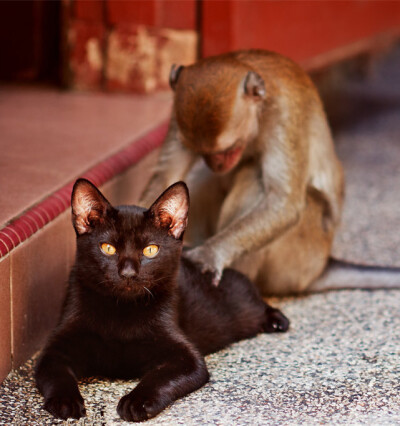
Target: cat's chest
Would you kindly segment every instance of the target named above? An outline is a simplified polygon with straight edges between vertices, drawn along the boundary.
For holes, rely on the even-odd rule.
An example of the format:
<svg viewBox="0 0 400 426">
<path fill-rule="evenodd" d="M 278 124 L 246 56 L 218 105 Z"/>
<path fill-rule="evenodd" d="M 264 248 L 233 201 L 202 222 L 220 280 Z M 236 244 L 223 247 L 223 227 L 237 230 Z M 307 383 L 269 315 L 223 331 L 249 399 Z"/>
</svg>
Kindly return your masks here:
<svg viewBox="0 0 400 426">
<path fill-rule="evenodd" d="M 78 297 L 70 298 L 64 319 L 66 323 L 72 321 L 78 329 L 97 337 L 101 341 L 113 343 L 114 342 L 120 342 L 124 343 L 133 341 L 148 340 L 167 332 L 171 327 L 175 320 L 174 310 L 174 303 L 168 298 L 157 295 L 154 300 L 142 299 L 127 301 L 108 298 L 93 292 L 80 292 Z"/>
<path fill-rule="evenodd" d="M 118 314 L 107 312 L 96 312 L 97 315 L 85 315 L 84 322 L 86 327 L 93 333 L 97 335 L 103 340 L 109 342 L 127 342 L 136 340 L 147 339 L 154 334 L 158 334 L 161 330 L 161 326 L 156 319 L 149 315 L 137 315 L 133 314 L 129 315 Z"/>
<path fill-rule="evenodd" d="M 111 345 L 117 342 L 125 343 L 130 342 L 137 342 L 151 340 L 165 333 L 173 319 L 166 311 L 154 306 L 140 305 L 135 304 L 122 306 L 117 304 L 113 305 L 91 305 L 81 306 L 81 313 L 79 321 L 81 327 L 88 330 L 92 334 L 97 335 L 102 341 L 107 342 Z"/>
<path fill-rule="evenodd" d="M 171 342 L 175 340 L 173 330 L 176 328 L 171 321 L 170 328 L 165 320 L 160 322 L 157 318 L 137 316 L 104 315 L 94 320 L 93 315 L 82 324 L 88 334 L 89 340 L 93 342 L 90 350 L 94 373 L 117 378 L 128 378 L 141 376 L 149 367 L 158 362 L 170 352 Z"/>
<path fill-rule="evenodd" d="M 99 330 L 96 330 L 95 334 L 89 334 L 89 340 L 95 342 L 90 348 L 88 355 L 90 362 L 89 371 L 86 372 L 90 375 L 102 375 L 113 378 L 128 378 L 139 377 L 160 358 L 160 352 L 167 353 L 168 349 L 168 345 L 160 344 L 164 339 L 160 339 L 158 334 L 148 333 L 142 335 L 125 333 L 113 333 L 99 334 Z"/>
</svg>

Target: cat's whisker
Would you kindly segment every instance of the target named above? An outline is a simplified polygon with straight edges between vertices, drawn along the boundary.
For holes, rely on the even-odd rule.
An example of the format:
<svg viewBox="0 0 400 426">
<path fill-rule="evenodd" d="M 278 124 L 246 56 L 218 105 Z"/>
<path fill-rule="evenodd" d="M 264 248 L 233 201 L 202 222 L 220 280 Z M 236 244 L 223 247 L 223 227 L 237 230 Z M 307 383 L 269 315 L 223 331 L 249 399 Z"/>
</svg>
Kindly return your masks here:
<svg viewBox="0 0 400 426">
<path fill-rule="evenodd" d="M 142 287 L 152 296 L 153 299 L 154 297 L 154 296 L 152 292 L 145 286 Z"/>
<path fill-rule="evenodd" d="M 109 280 L 102 280 L 104 281 L 100 281 L 97 283 L 98 285 L 106 283 L 111 283 L 111 281 Z"/>
<path fill-rule="evenodd" d="M 168 275 L 152 280 L 153 283 L 156 282 L 164 280 L 169 280 L 174 277 L 172 276 L 174 275 Z"/>
</svg>

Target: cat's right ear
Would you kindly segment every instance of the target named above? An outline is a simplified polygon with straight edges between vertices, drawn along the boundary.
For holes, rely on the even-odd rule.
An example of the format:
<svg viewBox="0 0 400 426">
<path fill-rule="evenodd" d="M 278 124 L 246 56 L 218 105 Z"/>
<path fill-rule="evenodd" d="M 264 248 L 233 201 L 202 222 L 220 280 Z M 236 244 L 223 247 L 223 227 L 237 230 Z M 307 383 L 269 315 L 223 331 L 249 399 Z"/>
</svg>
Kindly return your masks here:
<svg viewBox="0 0 400 426">
<path fill-rule="evenodd" d="M 177 182 L 169 187 L 153 204 L 148 211 L 148 212 L 153 219 L 156 226 L 167 229 L 170 235 L 177 239 L 181 239 L 185 230 L 187 225 L 189 204 L 189 194 L 187 186 L 184 182 Z"/>
<path fill-rule="evenodd" d="M 73 225 L 77 234 L 80 235 L 91 232 L 97 224 L 103 222 L 108 211 L 112 209 L 111 205 L 97 188 L 89 181 L 85 179 L 78 179 L 75 183 L 73 188 L 71 200 L 72 214 L 72 219 Z"/>
</svg>

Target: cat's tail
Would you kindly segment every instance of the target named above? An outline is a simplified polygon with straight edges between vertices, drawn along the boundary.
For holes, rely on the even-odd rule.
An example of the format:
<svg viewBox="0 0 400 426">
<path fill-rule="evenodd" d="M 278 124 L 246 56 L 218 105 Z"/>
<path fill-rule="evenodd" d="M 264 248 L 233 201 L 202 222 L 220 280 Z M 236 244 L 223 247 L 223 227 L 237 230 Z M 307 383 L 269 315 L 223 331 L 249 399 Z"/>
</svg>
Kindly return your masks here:
<svg viewBox="0 0 400 426">
<path fill-rule="evenodd" d="M 353 289 L 400 289 L 400 268 L 394 267 L 380 267 L 359 265 L 331 259 L 330 260 L 327 267 L 324 272 L 308 289 L 311 292 L 321 292 L 330 290 Z"/>
</svg>

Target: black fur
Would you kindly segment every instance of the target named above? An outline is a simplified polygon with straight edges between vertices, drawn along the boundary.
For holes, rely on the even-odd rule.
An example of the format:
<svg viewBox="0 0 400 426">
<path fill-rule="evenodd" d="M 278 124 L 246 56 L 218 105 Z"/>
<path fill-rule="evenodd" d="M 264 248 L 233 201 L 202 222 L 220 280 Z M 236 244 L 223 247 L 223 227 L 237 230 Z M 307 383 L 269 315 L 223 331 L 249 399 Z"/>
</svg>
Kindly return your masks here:
<svg viewBox="0 0 400 426">
<path fill-rule="evenodd" d="M 35 374 L 38 387 L 45 399 L 45 409 L 58 418 L 79 418 L 85 415 L 84 403 L 78 388 L 77 379 L 89 376 L 103 376 L 111 378 L 141 378 L 139 385 L 120 400 L 117 409 L 120 416 L 126 421 L 142 421 L 155 416 L 175 400 L 203 386 L 210 379 L 203 356 L 220 349 L 238 340 L 254 336 L 260 332 L 286 331 L 290 323 L 282 313 L 264 303 L 256 289 L 246 277 L 231 269 L 225 270 L 220 285 L 214 288 L 211 283 L 211 276 L 201 273 L 195 264 L 181 256 L 183 227 L 179 234 L 171 235 L 174 219 L 166 215 L 164 207 L 171 199 L 176 201 L 181 216 L 183 207 L 188 207 L 187 187 L 182 183 L 177 183 L 164 192 L 149 210 L 133 206 L 113 207 L 90 182 L 80 179 L 75 185 L 72 198 L 73 219 L 77 234 L 77 253 L 60 322 L 52 334 L 37 364 Z M 150 243 L 159 245 L 159 254 L 151 259 L 145 258 L 141 251 Z M 118 251 L 114 256 L 105 255 L 99 248 L 103 242 L 111 243 Z M 135 275 L 125 278 L 122 272 L 127 265 Z M 86 201 L 93 211 L 78 207 Z M 180 221 L 186 225 L 185 217 L 179 217 Z"/>
</svg>

